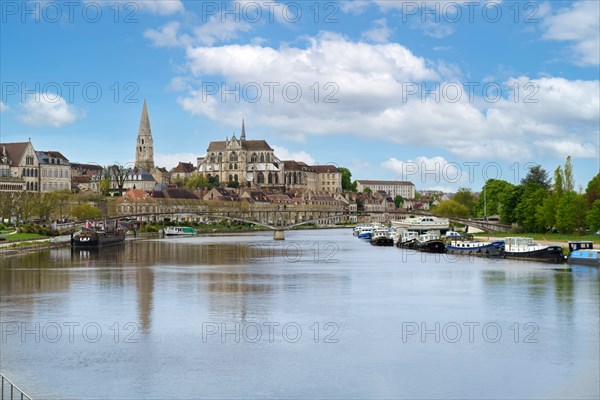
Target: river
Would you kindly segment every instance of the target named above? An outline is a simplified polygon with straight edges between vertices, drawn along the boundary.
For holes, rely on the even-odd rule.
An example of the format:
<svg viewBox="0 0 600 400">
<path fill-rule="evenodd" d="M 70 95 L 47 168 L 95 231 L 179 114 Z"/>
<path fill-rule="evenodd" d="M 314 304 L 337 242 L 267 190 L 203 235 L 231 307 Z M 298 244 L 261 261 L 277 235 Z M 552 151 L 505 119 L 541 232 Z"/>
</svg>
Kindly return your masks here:
<svg viewBox="0 0 600 400">
<path fill-rule="evenodd" d="M 138 239 L 100 253 L 62 248 L 4 259 L 0 268 L 0 302 L 2 333 L 0 360 L 2 372 L 34 398 L 329 398 L 334 399 L 459 398 L 463 399 L 600 398 L 600 280 L 597 268 L 427 254 L 393 248 L 374 247 L 352 236 L 350 229 L 288 231 L 284 242 L 273 241 L 271 232 L 169 239 Z"/>
</svg>

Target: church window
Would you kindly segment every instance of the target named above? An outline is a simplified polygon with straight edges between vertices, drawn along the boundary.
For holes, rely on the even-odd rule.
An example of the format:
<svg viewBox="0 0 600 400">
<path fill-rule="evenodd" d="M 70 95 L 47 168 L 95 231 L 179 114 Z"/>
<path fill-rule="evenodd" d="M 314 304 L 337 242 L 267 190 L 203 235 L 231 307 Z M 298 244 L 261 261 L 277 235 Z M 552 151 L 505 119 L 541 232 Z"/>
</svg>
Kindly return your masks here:
<svg viewBox="0 0 600 400">
<path fill-rule="evenodd" d="M 265 178 L 263 172 L 259 172 L 257 178 L 257 183 L 260 184 L 264 184 L 265 182 Z"/>
<path fill-rule="evenodd" d="M 223 159 L 223 157 L 222 153 L 219 153 L 217 158 L 217 162 L 220 163 L 222 163 Z"/>
<path fill-rule="evenodd" d="M 229 169 L 232 170 L 233 169 L 233 165 L 231 164 L 229 164 Z"/>
<path fill-rule="evenodd" d="M 210 157 L 210 162 L 213 163 L 215 162 L 215 155 L 213 152 Z"/>
<path fill-rule="evenodd" d="M 237 170 L 238 168 L 238 164 L 236 164 L 238 163 L 234 164 L 234 169 Z"/>
<path fill-rule="evenodd" d="M 261 153 L 260 160 L 261 163 L 264 163 L 265 161 L 264 153 Z"/>
<path fill-rule="evenodd" d="M 234 161 L 232 162 L 238 161 L 238 158 L 237 153 L 233 152 L 230 155 L 230 161 Z"/>
<path fill-rule="evenodd" d="M 143 137 L 141 140 L 141 144 L 144 144 L 144 140 Z"/>
<path fill-rule="evenodd" d="M 229 176 L 229 182 L 232 182 L 233 180 L 233 178 L 231 174 Z"/>
<path fill-rule="evenodd" d="M 238 176 L 236 173 L 234 176 L 234 181 L 237 182 L 238 182 Z"/>
<path fill-rule="evenodd" d="M 266 162 L 270 162 L 270 153 L 267 153 L 266 156 Z"/>
<path fill-rule="evenodd" d="M 257 156 L 256 153 L 253 153 L 251 157 L 251 163 L 256 163 L 258 159 L 257 160 Z"/>
<path fill-rule="evenodd" d="M 268 183 L 271 184 L 273 183 L 273 176 L 271 172 L 270 172 L 268 176 Z"/>
</svg>

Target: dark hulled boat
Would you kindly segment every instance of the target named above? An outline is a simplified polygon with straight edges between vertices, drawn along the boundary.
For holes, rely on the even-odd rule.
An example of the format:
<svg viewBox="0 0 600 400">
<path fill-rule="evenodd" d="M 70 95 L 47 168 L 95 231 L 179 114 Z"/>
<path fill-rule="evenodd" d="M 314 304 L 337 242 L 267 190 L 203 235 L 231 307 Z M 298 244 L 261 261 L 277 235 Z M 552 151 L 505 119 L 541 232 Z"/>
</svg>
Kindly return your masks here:
<svg viewBox="0 0 600 400">
<path fill-rule="evenodd" d="M 456 254 L 477 256 L 484 257 L 489 257 L 500 256 L 504 248 L 504 242 L 502 241 L 485 242 L 472 240 L 452 240 L 446 247 L 448 254 Z"/>
<path fill-rule="evenodd" d="M 445 244 L 440 235 L 439 231 L 430 231 L 425 234 L 419 236 L 414 245 L 414 248 L 419 251 L 433 253 L 445 253 L 446 249 Z"/>
<path fill-rule="evenodd" d="M 115 227 L 109 227 L 105 225 L 105 230 L 94 229 L 86 227 L 82 228 L 82 230 L 74 235 L 72 241 L 72 246 L 79 248 L 95 248 L 116 245 L 124 243 L 125 239 L 126 229 L 117 224 Z"/>
<path fill-rule="evenodd" d="M 518 237 L 509 237 L 505 239 L 505 244 L 504 249 L 501 253 L 502 258 L 517 259 L 545 262 L 557 263 L 561 263 L 565 261 L 565 257 L 562 248 L 559 246 L 546 246 L 534 243 L 532 238 Z"/>
</svg>

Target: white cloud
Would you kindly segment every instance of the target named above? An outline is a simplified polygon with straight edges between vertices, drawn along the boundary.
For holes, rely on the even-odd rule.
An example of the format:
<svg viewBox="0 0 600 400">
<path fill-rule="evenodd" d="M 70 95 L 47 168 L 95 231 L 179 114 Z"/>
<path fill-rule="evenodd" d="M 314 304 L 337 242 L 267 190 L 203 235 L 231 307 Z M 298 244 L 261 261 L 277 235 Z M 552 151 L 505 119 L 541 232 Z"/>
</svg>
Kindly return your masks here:
<svg viewBox="0 0 600 400">
<path fill-rule="evenodd" d="M 362 33 L 362 37 L 372 42 L 377 43 L 384 43 L 388 42 L 389 37 L 393 34 L 393 30 L 387 26 L 387 22 L 385 18 L 374 21 L 374 26 L 372 29 Z"/>
<path fill-rule="evenodd" d="M 181 23 L 175 21 L 170 22 L 158 29 L 148 29 L 144 32 L 144 36 L 151 41 L 154 46 L 159 47 L 185 47 L 195 45 L 204 45 L 211 46 L 218 42 L 226 42 L 238 38 L 239 33 L 251 31 L 252 27 L 248 22 L 236 22 L 231 19 L 221 21 L 220 17 L 212 16 L 208 21 L 192 30 L 193 34 L 181 33 Z M 261 42 L 258 38 L 256 42 Z"/>
<path fill-rule="evenodd" d="M 207 22 L 193 30 L 196 39 L 198 43 L 211 46 L 216 42 L 228 41 L 237 38 L 239 33 L 251 31 L 252 27 L 249 23 L 243 21 L 237 22 L 228 18 L 223 22 L 220 17 L 212 16 Z"/>
<path fill-rule="evenodd" d="M 569 8 L 559 9 L 556 13 L 546 16 L 543 20 L 543 26 L 545 30 L 543 38 L 549 40 L 562 41 L 571 43 L 569 57 L 572 58 L 574 63 L 583 66 L 595 66 L 600 64 L 600 2 L 594 1 L 581 1 L 573 3 Z"/>
<path fill-rule="evenodd" d="M 177 166 L 179 162 L 187 162 L 191 163 L 195 166 L 197 162 L 198 155 L 191 153 L 179 153 L 163 154 L 157 153 L 154 157 L 156 166 L 164 167 L 169 170 Z"/>
<path fill-rule="evenodd" d="M 317 163 L 311 155 L 304 151 L 291 151 L 284 147 L 275 145 L 272 145 L 275 154 L 279 159 L 283 161 L 288 160 L 302 161 L 309 165 L 313 165 Z"/>
<path fill-rule="evenodd" d="M 5 112 L 9 110 L 9 106 L 5 103 L 1 101 L 0 102 L 0 112 Z"/>
<path fill-rule="evenodd" d="M 598 144 L 589 143 L 582 143 L 570 140 L 558 140 L 556 141 L 538 142 L 536 145 L 549 151 L 561 158 L 565 158 L 570 155 L 574 158 L 590 158 L 597 157 L 598 153 Z"/>
<path fill-rule="evenodd" d="M 363 0 L 353 0 L 351 1 L 347 0 L 343 0 L 339 2 L 340 10 L 345 13 L 351 13 L 357 15 L 363 13 L 366 9 L 371 3 L 371 1 Z"/>
<path fill-rule="evenodd" d="M 153 42 L 156 47 L 176 47 L 185 44 L 189 39 L 189 37 L 185 36 L 181 38 L 177 35 L 180 28 L 180 23 L 173 21 L 163 26 L 160 30 L 148 29 L 144 32 L 144 36 Z"/>
<path fill-rule="evenodd" d="M 468 181 L 468 171 L 464 170 L 461 165 L 455 162 L 448 162 L 445 158 L 440 156 L 429 158 L 424 156 L 420 156 L 410 160 L 399 160 L 393 157 L 381 163 L 382 168 L 392 171 L 398 179 L 432 185 L 433 184 L 456 184 Z"/>
<path fill-rule="evenodd" d="M 184 6 L 181 0 L 145 0 L 143 1 L 139 1 L 137 2 L 142 10 L 147 10 L 148 12 L 160 15 L 168 15 L 176 13 L 180 13 L 184 11 Z M 130 0 L 123 0 L 128 2 Z"/>
<path fill-rule="evenodd" d="M 71 106 L 60 96 L 54 95 L 51 98 L 47 95 L 29 95 L 23 105 L 24 113 L 16 118 L 27 124 L 37 126 L 52 126 L 57 127 L 74 122 L 78 117 L 75 109 Z"/>
<path fill-rule="evenodd" d="M 309 135 L 349 135 L 386 141 L 409 146 L 422 146 L 424 142 L 447 149 L 451 154 L 469 159 L 489 159 L 528 160 L 554 152 L 551 147 L 538 144 L 566 138 L 577 143 L 595 143 L 599 133 L 597 122 L 600 118 L 599 81 L 572 81 L 562 78 L 547 77 L 536 79 L 525 77 L 512 78 L 506 82 L 500 82 L 504 97 L 495 102 L 487 101 L 479 95 L 470 100 L 468 89 L 459 85 L 460 96 L 454 103 L 441 94 L 438 100 L 431 96 L 422 101 L 420 93 L 406 98 L 407 84 L 437 81 L 443 86 L 462 76 L 455 66 L 423 59 L 397 43 L 373 44 L 352 41 L 342 36 L 325 32 L 308 39 L 309 46 L 276 48 L 248 45 L 229 45 L 217 47 L 190 47 L 186 53 L 190 87 L 178 100 L 184 109 L 193 114 L 205 116 L 214 120 L 222 120 L 223 115 L 253 115 L 254 124 L 268 127 L 292 140 L 302 141 Z M 255 103 L 233 97 L 210 94 L 192 82 L 208 76 L 231 87 L 255 83 L 261 87 L 263 97 L 254 97 Z M 289 83 L 297 84 L 303 91 L 297 103 L 283 97 L 282 88 Z M 336 88 L 335 103 L 327 103 L 322 100 Z M 265 81 L 277 83 L 271 100 Z M 510 96 L 517 85 L 520 89 L 518 100 Z M 579 154 L 583 156 L 592 154 L 586 146 Z M 315 81 L 321 89 L 315 102 Z M 336 85 L 326 90 L 324 86 L 328 81 Z"/>
<path fill-rule="evenodd" d="M 85 0 L 86 3 L 99 3 L 108 7 L 110 6 L 114 7 L 114 3 L 121 3 L 120 10 L 123 16 L 127 15 L 130 17 L 135 19 L 135 15 L 138 10 L 158 15 L 164 16 L 184 12 L 184 6 L 182 0 Z"/>
</svg>

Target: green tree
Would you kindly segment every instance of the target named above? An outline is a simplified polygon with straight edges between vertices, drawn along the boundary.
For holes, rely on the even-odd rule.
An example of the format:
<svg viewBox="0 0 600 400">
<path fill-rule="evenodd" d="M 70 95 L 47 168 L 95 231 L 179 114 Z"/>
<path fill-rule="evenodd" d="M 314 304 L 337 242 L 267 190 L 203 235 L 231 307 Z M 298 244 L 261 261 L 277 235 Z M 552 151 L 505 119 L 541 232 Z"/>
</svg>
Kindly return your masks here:
<svg viewBox="0 0 600 400">
<path fill-rule="evenodd" d="M 452 218 L 468 218 L 470 214 L 468 208 L 465 206 L 452 199 L 440 202 L 432 211 L 434 215 L 443 217 Z"/>
<path fill-rule="evenodd" d="M 580 231 L 584 229 L 586 221 L 587 205 L 587 200 L 584 195 L 579 195 L 572 191 L 564 193 L 557 206 L 556 223 L 556 228 L 562 233 L 572 233 L 576 231 Z"/>
<path fill-rule="evenodd" d="M 508 189 L 504 196 L 502 200 L 502 204 L 500 212 L 500 220 L 504 223 L 509 224 L 517 222 L 517 215 L 516 211 L 517 207 L 520 202 L 523 191 L 523 186 L 513 186 Z"/>
<path fill-rule="evenodd" d="M 545 226 L 538 217 L 537 210 L 544 202 L 549 195 L 547 190 L 538 182 L 532 181 L 523 186 L 523 188 L 521 196 L 515 211 L 516 217 L 516 222 L 530 232 L 540 232 L 545 230 Z"/>
<path fill-rule="evenodd" d="M 71 210 L 70 214 L 75 218 L 80 221 L 91 219 L 96 219 L 102 217 L 102 211 L 98 208 L 88 203 L 84 203 L 77 205 Z"/>
<path fill-rule="evenodd" d="M 600 199 L 600 173 L 599 173 L 589 181 L 589 182 L 586 189 L 586 194 L 588 202 L 590 206 L 594 204 L 596 200 Z"/>
<path fill-rule="evenodd" d="M 238 188 L 239 186 L 239 182 L 235 181 L 230 181 L 229 183 L 228 181 L 227 187 L 230 188 Z"/>
<path fill-rule="evenodd" d="M 544 199 L 543 204 L 539 205 L 536 209 L 536 217 L 538 225 L 546 230 L 554 228 L 556 224 L 556 217 L 557 209 L 559 198 L 554 193 Z"/>
<path fill-rule="evenodd" d="M 110 194 L 111 181 L 108 173 L 107 172 L 99 182 L 98 186 L 100 194 L 103 196 L 109 196 Z"/>
<path fill-rule="evenodd" d="M 363 191 L 363 193 L 370 194 L 368 193 L 372 193 L 372 191 L 370 187 L 365 187 Z"/>
<path fill-rule="evenodd" d="M 568 192 L 570 191 L 574 191 L 575 185 L 573 175 L 573 171 L 571 161 L 571 156 L 568 156 L 564 167 L 564 178 L 563 189 Z"/>
<path fill-rule="evenodd" d="M 532 183 L 536 183 L 543 187 L 546 190 L 550 189 L 551 184 L 550 183 L 550 179 L 546 170 L 542 166 L 538 164 L 531 167 L 529 169 L 527 176 L 521 180 L 521 185 L 526 186 Z"/>
<path fill-rule="evenodd" d="M 556 196 L 558 200 L 562 195 L 564 192 L 564 177 L 561 166 L 558 166 L 555 171 L 554 174 L 554 179 L 553 192 L 555 196 Z"/>
<path fill-rule="evenodd" d="M 404 203 L 404 200 L 402 196 L 398 195 L 397 194 L 394 198 L 395 207 L 397 208 L 401 208 Z"/>
<path fill-rule="evenodd" d="M 39 194 L 36 194 L 35 211 L 39 218 L 47 221 L 50 220 L 51 216 L 55 209 L 57 202 L 57 197 L 52 194 L 54 193 L 43 193 Z"/>
<path fill-rule="evenodd" d="M 220 185 L 218 178 L 214 176 L 212 176 L 208 178 L 208 189 L 213 189 L 211 188 L 219 187 Z"/>
<path fill-rule="evenodd" d="M 191 176 L 186 179 L 185 184 L 186 188 L 191 189 L 202 189 L 208 187 L 208 180 L 204 175 L 197 173 L 193 173 Z"/>
<path fill-rule="evenodd" d="M 468 210 L 470 216 L 474 215 L 475 211 L 476 203 L 472 192 L 470 188 L 461 187 L 454 195 L 451 199 L 462 205 Z"/>
<path fill-rule="evenodd" d="M 484 217 L 484 211 L 486 216 L 495 215 L 501 215 L 501 211 L 508 192 L 515 186 L 508 182 L 503 180 L 489 179 L 485 184 L 481 191 L 478 202 L 475 208 L 477 216 Z"/>
<path fill-rule="evenodd" d="M 347 168 L 342 167 L 337 169 L 339 170 L 339 171 L 342 175 L 342 190 L 345 191 L 356 192 L 356 181 L 354 182 L 353 183 L 351 179 L 352 175 L 351 171 Z"/>
<path fill-rule="evenodd" d="M 595 200 L 587 216 L 586 223 L 587 223 L 588 227 L 594 231 L 600 230 L 600 199 L 596 199 L 598 200 Z"/>
</svg>

